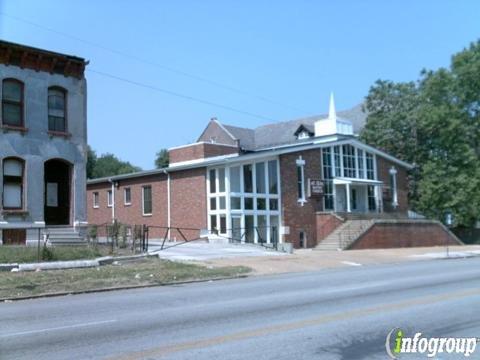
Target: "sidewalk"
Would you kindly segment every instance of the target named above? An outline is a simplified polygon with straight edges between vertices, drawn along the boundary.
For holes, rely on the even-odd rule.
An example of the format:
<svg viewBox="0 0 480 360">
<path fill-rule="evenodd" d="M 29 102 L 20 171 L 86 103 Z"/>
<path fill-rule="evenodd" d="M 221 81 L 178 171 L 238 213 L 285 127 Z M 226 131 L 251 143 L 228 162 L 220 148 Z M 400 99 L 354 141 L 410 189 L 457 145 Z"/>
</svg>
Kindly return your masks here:
<svg viewBox="0 0 480 360">
<path fill-rule="evenodd" d="M 320 251 L 308 249 L 296 250 L 293 255 L 277 256 L 249 257 L 236 257 L 225 259 L 212 259 L 207 261 L 203 261 L 204 264 L 212 266 L 240 265 L 252 268 L 255 275 L 295 272 L 312 271 L 329 268 L 352 266 L 351 267 L 378 264 L 397 263 L 409 261 L 417 261 L 446 258 L 446 249 L 443 247 L 418 247 L 416 248 L 406 248 L 363 250 L 333 251 Z M 467 245 L 463 246 L 453 246 L 449 247 L 449 256 L 453 258 L 473 256 L 480 256 L 480 245 Z"/>
</svg>

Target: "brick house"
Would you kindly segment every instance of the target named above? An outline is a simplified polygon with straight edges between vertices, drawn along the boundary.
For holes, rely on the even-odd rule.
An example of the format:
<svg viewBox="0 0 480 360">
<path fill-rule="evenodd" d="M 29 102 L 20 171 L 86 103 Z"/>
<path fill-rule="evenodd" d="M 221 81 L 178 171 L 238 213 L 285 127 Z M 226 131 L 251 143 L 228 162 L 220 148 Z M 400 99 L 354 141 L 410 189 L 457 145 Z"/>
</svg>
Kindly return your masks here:
<svg viewBox="0 0 480 360">
<path fill-rule="evenodd" d="M 417 228 L 439 239 L 437 243 L 458 242 L 441 224 L 426 220 L 413 220 L 408 218 L 408 196 L 407 173 L 413 166 L 362 142 L 353 134 L 358 128 L 358 118 L 355 122 L 337 115 L 332 96 L 328 115 L 268 125 L 253 129 L 240 128 L 223 124 L 213 118 L 195 143 L 169 149 L 170 164 L 167 168 L 87 181 L 88 220 L 90 224 L 102 224 L 116 220 L 128 224 L 144 224 L 152 226 L 150 238 L 177 240 L 184 235 L 191 239 L 198 238 L 202 229 L 208 229 L 212 238 L 216 237 L 249 243 L 291 243 L 294 247 L 359 248 L 366 244 L 371 247 L 408 246 L 422 245 L 424 240 L 415 235 Z M 171 228 L 181 228 L 182 234 Z M 389 227 L 387 232 L 377 230 Z M 408 237 L 402 243 L 402 234 Z"/>
<path fill-rule="evenodd" d="M 0 41 L 0 97 L 1 101 L 0 120 L 0 179 L 2 196 L 0 208 L 0 244 L 36 244 L 40 234 L 39 229 L 44 232 L 45 228 L 54 229 L 60 236 L 64 230 L 71 239 L 80 238 L 73 228 L 87 221 L 86 198 L 86 154 L 87 144 L 86 97 L 86 83 L 84 72 L 87 62 L 81 58 L 3 41 Z"/>
</svg>

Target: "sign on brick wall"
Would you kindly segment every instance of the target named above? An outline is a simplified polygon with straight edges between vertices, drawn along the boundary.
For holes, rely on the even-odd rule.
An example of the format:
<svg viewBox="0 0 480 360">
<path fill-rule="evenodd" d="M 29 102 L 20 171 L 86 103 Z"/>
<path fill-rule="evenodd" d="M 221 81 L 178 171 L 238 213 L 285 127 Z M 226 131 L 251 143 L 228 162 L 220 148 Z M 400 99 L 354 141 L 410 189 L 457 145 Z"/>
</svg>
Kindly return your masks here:
<svg viewBox="0 0 480 360">
<path fill-rule="evenodd" d="M 324 184 L 322 180 L 318 179 L 309 179 L 309 196 L 312 197 L 316 197 L 323 196 L 324 192 Z"/>
</svg>

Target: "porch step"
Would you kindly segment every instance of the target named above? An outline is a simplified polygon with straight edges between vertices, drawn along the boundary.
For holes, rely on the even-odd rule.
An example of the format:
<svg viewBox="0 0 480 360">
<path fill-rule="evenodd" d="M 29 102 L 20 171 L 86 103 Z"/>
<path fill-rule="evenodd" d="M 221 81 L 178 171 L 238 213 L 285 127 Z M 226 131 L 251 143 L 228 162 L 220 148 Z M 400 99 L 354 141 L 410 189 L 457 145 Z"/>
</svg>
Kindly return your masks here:
<svg viewBox="0 0 480 360">
<path fill-rule="evenodd" d="M 335 212 L 338 216 L 346 220 L 360 220 L 383 219 L 408 219 L 408 212 L 395 212 L 387 213 L 389 212 L 377 213 L 361 213 Z"/>
<path fill-rule="evenodd" d="M 48 228 L 48 227 L 43 230 L 43 233 L 48 235 L 49 240 L 48 240 L 51 245 L 76 245 L 74 246 L 82 245 L 86 245 L 86 241 L 74 227 L 67 226 L 63 227 L 54 227 Z"/>
<path fill-rule="evenodd" d="M 343 250 L 349 247 L 361 235 L 373 225 L 375 219 L 369 219 L 365 220 L 347 220 L 336 229 L 316 246 L 314 250 Z"/>
</svg>

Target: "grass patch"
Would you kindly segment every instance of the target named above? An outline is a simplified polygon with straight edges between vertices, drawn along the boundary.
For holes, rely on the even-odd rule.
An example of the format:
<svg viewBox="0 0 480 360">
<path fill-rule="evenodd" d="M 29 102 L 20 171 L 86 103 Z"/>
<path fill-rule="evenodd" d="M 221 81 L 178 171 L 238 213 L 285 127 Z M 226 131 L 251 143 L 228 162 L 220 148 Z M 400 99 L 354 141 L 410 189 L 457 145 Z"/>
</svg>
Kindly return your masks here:
<svg viewBox="0 0 480 360">
<path fill-rule="evenodd" d="M 40 250 L 40 261 L 62 261 L 84 259 L 90 259 L 101 256 L 106 252 L 103 249 L 90 246 L 72 247 L 68 246 L 62 247 L 48 247 L 45 252 L 42 247 Z M 0 263 L 25 263 L 38 262 L 38 251 L 37 247 L 23 246 L 9 246 L 0 246 Z"/>
<path fill-rule="evenodd" d="M 157 285 L 189 280 L 212 279 L 224 277 L 233 277 L 248 273 L 251 269 L 241 266 L 233 266 L 213 268 L 192 264 L 173 262 L 154 258 L 135 262 L 128 262 L 118 265 L 109 265 L 96 268 L 60 270 L 34 272 L 0 273 L 0 298 L 11 298 L 61 292 L 72 292 L 116 287 L 142 285 Z"/>
</svg>

